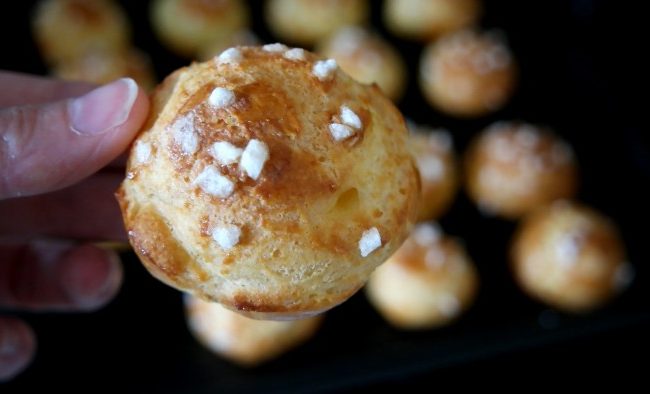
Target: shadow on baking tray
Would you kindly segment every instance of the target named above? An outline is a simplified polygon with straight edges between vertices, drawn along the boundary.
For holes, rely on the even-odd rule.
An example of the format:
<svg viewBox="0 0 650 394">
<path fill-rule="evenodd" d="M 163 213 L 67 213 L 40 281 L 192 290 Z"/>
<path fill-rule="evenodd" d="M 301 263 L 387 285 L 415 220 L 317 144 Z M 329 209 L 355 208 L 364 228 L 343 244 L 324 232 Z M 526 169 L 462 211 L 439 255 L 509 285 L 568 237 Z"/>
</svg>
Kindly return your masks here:
<svg viewBox="0 0 650 394">
<path fill-rule="evenodd" d="M 515 368 L 562 361 L 539 349 L 564 347 L 579 339 L 582 344 L 569 359 L 589 366 L 606 359 L 607 354 L 597 354 L 600 347 L 612 350 L 612 338 L 647 328 L 650 320 L 647 271 L 648 249 L 638 223 L 648 221 L 650 166 L 650 140 L 642 122 L 643 109 L 632 93 L 638 76 L 648 72 L 640 62 L 629 57 L 638 52 L 635 23 L 610 23 L 635 17 L 612 2 L 577 0 L 541 2 L 487 1 L 477 23 L 483 28 L 501 30 L 517 62 L 518 86 L 504 104 L 495 104 L 478 115 L 460 116 L 444 104 L 444 92 L 432 100 L 422 91 L 417 77 L 424 45 L 420 39 L 407 38 L 385 24 L 379 3 L 372 2 L 370 21 L 374 29 L 397 49 L 406 66 L 407 82 L 398 105 L 408 119 L 419 125 L 448 129 L 453 139 L 453 148 L 460 157 L 479 132 L 499 120 L 518 120 L 547 126 L 571 146 L 580 171 L 577 199 L 613 220 L 620 231 L 631 267 L 622 276 L 628 287 L 619 295 L 588 314 L 562 312 L 527 296 L 515 282 L 509 267 L 508 247 L 517 226 L 516 221 L 499 218 L 488 205 L 477 209 L 476 196 L 463 187 L 439 221 L 446 233 L 460 238 L 481 279 L 475 298 L 461 316 L 443 327 L 411 331 L 389 324 L 362 292 L 328 313 L 314 337 L 274 359 L 253 367 L 242 367 L 216 355 L 199 343 L 187 328 L 181 294 L 151 278 L 131 251 L 123 253 L 125 283 L 116 300 L 100 312 L 88 315 L 25 314 L 39 336 L 39 352 L 32 366 L 16 380 L 0 386 L 2 393 L 31 392 L 39 388 L 141 388 L 149 392 L 327 391 L 379 386 L 385 382 L 398 387 L 414 376 L 419 385 L 432 382 L 446 373 L 475 372 L 495 360 L 498 367 Z M 7 12 L 14 23 L 0 28 L 4 38 L 1 68 L 43 74 L 48 70 L 31 37 L 30 22 L 35 2 L 20 2 Z M 155 35 L 148 14 L 148 2 L 121 2 L 133 27 L 133 43 L 150 57 L 154 73 L 161 77 L 188 62 L 178 49 Z M 250 2 L 251 13 L 250 26 L 260 42 L 276 42 L 283 33 L 265 22 L 262 2 Z M 648 341 L 637 334 L 633 339 L 638 346 L 628 350 L 631 358 L 648 350 Z M 450 315 L 466 306 L 448 297 L 441 310 Z M 559 294 L 559 309 L 575 287 L 571 284 Z M 540 274 L 552 283 L 551 273 Z"/>
</svg>

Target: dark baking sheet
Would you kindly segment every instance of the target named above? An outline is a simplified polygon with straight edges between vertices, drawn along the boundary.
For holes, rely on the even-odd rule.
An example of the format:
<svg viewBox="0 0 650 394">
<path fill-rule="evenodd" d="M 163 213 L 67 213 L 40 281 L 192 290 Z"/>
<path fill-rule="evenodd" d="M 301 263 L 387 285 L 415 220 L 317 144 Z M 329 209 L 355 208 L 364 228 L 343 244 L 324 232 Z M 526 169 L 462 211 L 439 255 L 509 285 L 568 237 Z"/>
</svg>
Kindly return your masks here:
<svg viewBox="0 0 650 394">
<path fill-rule="evenodd" d="M 143 389 L 147 392 L 188 392 L 307 391 L 412 387 L 449 382 L 452 377 L 515 371 L 526 376 L 545 375 L 567 369 L 628 375 L 636 357 L 644 357 L 650 348 L 646 333 L 650 325 L 646 233 L 641 225 L 649 219 L 650 144 L 644 113 L 644 100 L 635 100 L 635 92 L 647 88 L 642 74 L 648 70 L 639 55 L 642 48 L 642 13 L 616 1 L 487 1 L 483 26 L 504 29 L 521 66 L 521 84 L 510 105 L 496 114 L 481 119 L 461 121 L 438 114 L 423 102 L 414 77 L 421 45 L 392 38 L 410 64 L 411 84 L 400 106 L 405 115 L 420 123 L 450 128 L 458 151 L 462 151 L 473 134 L 497 119 L 519 119 L 550 125 L 574 145 L 582 169 L 580 198 L 611 217 L 619 224 L 637 276 L 629 290 L 602 310 L 583 316 L 569 316 L 552 311 L 526 298 L 512 282 L 506 264 L 506 249 L 514 227 L 513 223 L 482 217 L 462 193 L 451 210 L 441 221 L 447 232 L 465 239 L 469 252 L 479 267 L 482 283 L 476 305 L 454 325 L 439 330 L 411 333 L 393 330 L 369 307 L 362 293 L 328 313 L 324 324 L 313 340 L 273 362 L 250 370 L 237 368 L 206 351 L 191 337 L 185 326 L 180 294 L 150 277 L 132 253 L 124 253 L 125 281 L 121 293 L 106 309 L 94 314 L 23 314 L 35 328 L 39 339 L 39 352 L 33 365 L 15 381 L 0 386 L 0 392 L 34 392 L 38 389 Z M 0 68 L 42 74 L 46 71 L 30 37 L 29 18 L 33 2 L 4 2 Z M 134 24 L 136 45 L 150 53 L 159 75 L 163 76 L 187 62 L 168 53 L 155 39 L 148 24 L 146 1 L 122 1 Z M 254 1 L 255 30 L 265 40 L 273 42 L 261 19 L 261 2 Z M 374 24 L 385 34 L 379 23 L 378 4 L 374 3 Z M 467 379 L 459 379 L 455 384 L 469 383 Z"/>
</svg>

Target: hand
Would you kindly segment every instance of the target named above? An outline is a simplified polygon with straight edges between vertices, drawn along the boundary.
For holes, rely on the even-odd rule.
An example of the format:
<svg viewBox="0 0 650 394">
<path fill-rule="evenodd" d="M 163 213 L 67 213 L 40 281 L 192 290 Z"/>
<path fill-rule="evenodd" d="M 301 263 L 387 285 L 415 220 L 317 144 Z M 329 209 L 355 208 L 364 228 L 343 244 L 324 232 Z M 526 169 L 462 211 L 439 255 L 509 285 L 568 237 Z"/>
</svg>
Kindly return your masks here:
<svg viewBox="0 0 650 394">
<path fill-rule="evenodd" d="M 101 87 L 84 83 L 66 82 L 0 71 L 0 310 L 57 311 L 88 311 L 97 309 L 109 301 L 118 290 L 121 280 L 121 267 L 116 253 L 95 246 L 91 241 L 106 240 L 126 240 L 119 210 L 113 195 L 123 177 L 118 156 L 128 147 L 147 116 L 149 104 L 146 96 L 131 79 L 122 79 Z M 35 337 L 30 327 L 16 318 L 0 317 L 0 381 L 12 378 L 27 366 L 35 351 Z"/>
</svg>

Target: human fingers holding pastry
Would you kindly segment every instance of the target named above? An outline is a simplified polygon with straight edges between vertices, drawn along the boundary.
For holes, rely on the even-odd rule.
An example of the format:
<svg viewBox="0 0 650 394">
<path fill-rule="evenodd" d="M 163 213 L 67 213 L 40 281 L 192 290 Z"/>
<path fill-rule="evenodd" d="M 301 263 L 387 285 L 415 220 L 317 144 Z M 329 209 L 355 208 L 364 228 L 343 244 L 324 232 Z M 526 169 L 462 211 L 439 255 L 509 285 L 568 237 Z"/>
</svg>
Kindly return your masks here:
<svg viewBox="0 0 650 394">
<path fill-rule="evenodd" d="M 119 289 L 122 273 L 118 257 L 114 252 L 97 247 L 91 241 L 104 240 L 122 240 L 126 238 L 112 194 L 121 178 L 111 164 L 117 156 L 126 149 L 145 119 L 148 109 L 148 98 L 132 79 L 120 79 L 100 87 L 85 83 L 67 82 L 9 72 L 0 72 L 0 176 L 0 310 L 11 314 L 15 311 L 91 311 L 105 305 Z M 36 346 L 35 334 L 26 323 L 16 317 L 0 316 L 0 381 L 13 378 L 26 367 L 34 354 Z"/>
</svg>

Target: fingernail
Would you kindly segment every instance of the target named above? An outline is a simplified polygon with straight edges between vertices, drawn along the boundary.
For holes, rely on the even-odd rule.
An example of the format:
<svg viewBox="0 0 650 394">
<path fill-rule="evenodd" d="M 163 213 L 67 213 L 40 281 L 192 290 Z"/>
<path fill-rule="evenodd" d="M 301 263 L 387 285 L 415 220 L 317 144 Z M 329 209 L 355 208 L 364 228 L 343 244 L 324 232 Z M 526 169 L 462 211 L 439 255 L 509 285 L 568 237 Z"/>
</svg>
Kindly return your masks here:
<svg viewBox="0 0 650 394">
<path fill-rule="evenodd" d="M 97 299 L 101 301 L 107 300 L 117 293 L 122 282 L 123 277 L 122 264 L 119 255 L 113 250 L 103 248 L 104 252 L 106 253 L 111 266 L 110 273 L 103 286 L 97 292 Z"/>
<path fill-rule="evenodd" d="M 75 270 L 76 277 L 71 278 L 69 285 L 69 294 L 77 306 L 84 310 L 95 310 L 105 305 L 118 291 L 122 278 L 122 272 L 121 263 L 118 255 L 114 251 L 102 249 L 106 257 L 100 264 L 106 264 L 102 267 L 96 266 L 84 274 L 82 269 Z M 94 277 L 99 272 L 104 272 L 104 277 L 103 282 L 99 283 L 87 276 L 90 272 Z"/>
<path fill-rule="evenodd" d="M 0 357 L 7 357 L 15 355 L 19 349 L 18 342 L 18 338 L 15 332 L 9 327 L 4 327 L 0 333 Z"/>
<path fill-rule="evenodd" d="M 71 124 L 72 130 L 77 133 L 83 135 L 96 135 L 104 133 L 114 128 L 123 124 L 127 119 L 132 109 L 138 94 L 138 87 L 134 80 L 130 78 L 122 78 L 111 83 L 100 87 L 80 97 L 71 100 L 68 105 L 68 112 Z"/>
<path fill-rule="evenodd" d="M 6 382 L 14 377 L 24 370 L 29 364 L 34 354 L 35 346 L 35 341 L 33 331 L 21 321 L 9 318 L 0 318 L 0 383 Z"/>
</svg>

